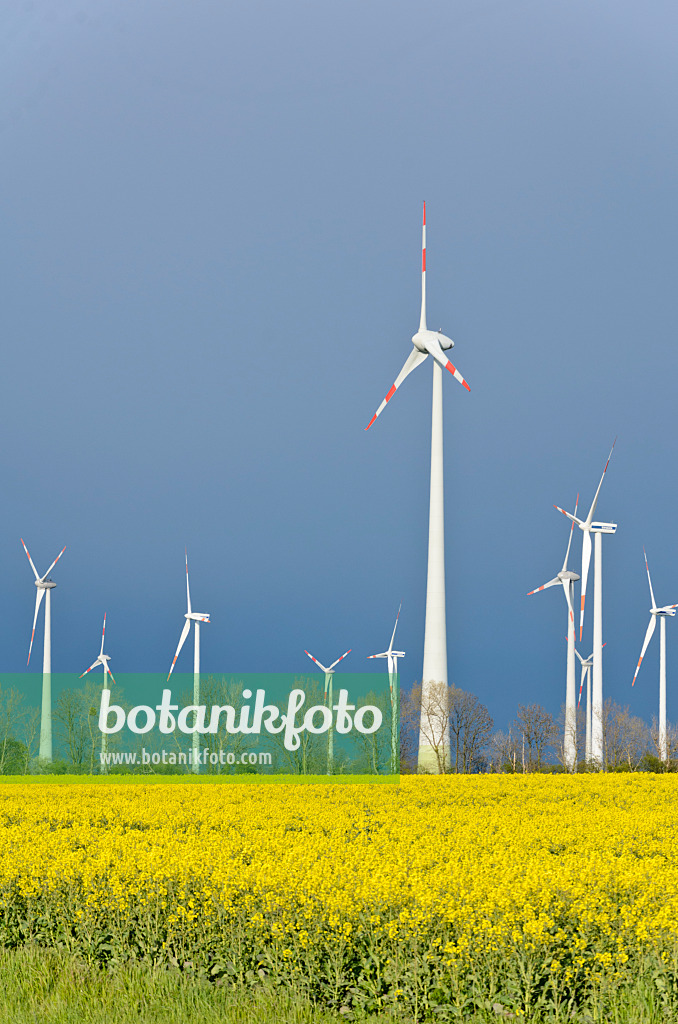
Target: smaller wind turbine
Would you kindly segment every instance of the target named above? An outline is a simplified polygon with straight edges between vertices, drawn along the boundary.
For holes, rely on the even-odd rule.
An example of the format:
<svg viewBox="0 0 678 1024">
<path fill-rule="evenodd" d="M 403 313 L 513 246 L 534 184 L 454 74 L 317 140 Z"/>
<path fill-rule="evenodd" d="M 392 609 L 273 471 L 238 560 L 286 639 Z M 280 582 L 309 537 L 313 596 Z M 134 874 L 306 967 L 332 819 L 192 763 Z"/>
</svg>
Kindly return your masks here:
<svg viewBox="0 0 678 1024">
<path fill-rule="evenodd" d="M 660 618 L 660 669 L 658 745 L 661 760 L 666 762 L 668 758 L 666 727 L 666 616 L 676 616 L 677 604 L 660 607 L 656 606 L 645 549 L 643 549 L 652 603 L 650 611 L 650 621 L 646 633 L 641 652 L 632 683 L 632 687 L 634 686 L 642 661 L 655 629 L 657 616 Z"/>
<path fill-rule="evenodd" d="M 576 767 L 576 721 L 575 698 L 575 669 L 574 656 L 575 644 L 573 602 L 574 583 L 581 578 L 578 574 L 567 569 L 567 565 L 575 522 L 574 518 L 570 530 L 566 553 L 561 571 L 550 581 L 528 593 L 529 596 L 559 584 L 562 585 L 568 608 L 568 647 L 567 654 L 564 750 L 565 763 L 568 771 L 574 771 Z M 579 496 L 577 495 L 574 514 L 576 518 Z"/>
<path fill-rule="evenodd" d="M 617 527 L 616 523 L 594 522 L 593 519 L 602 485 L 616 442 L 615 438 L 586 520 L 582 521 L 558 506 L 553 506 L 580 527 L 583 533 L 582 554 L 580 629 L 580 642 L 582 638 L 587 581 L 592 548 L 591 533 L 595 535 L 594 581 L 593 668 L 592 749 L 592 760 L 601 771 L 603 764 L 603 725 L 602 624 L 602 534 L 615 534 Z"/>
<path fill-rule="evenodd" d="M 582 669 L 577 706 L 579 706 L 581 701 L 583 685 L 586 679 L 586 731 L 585 754 L 585 761 L 588 766 L 591 759 L 592 753 L 591 720 L 591 670 L 593 663 L 593 653 L 585 660 L 575 648 L 575 653 L 581 663 Z"/>
<path fill-rule="evenodd" d="M 187 602 L 187 611 L 185 615 L 186 621 L 182 630 L 176 652 L 167 677 L 168 682 L 174 669 L 177 659 L 193 624 L 195 628 L 194 633 L 194 689 L 193 700 L 194 706 L 198 707 L 200 702 L 200 623 L 210 623 L 210 613 L 193 612 L 191 605 L 187 557 L 187 552 L 185 548 Z M 196 730 L 192 735 L 192 754 L 191 765 L 193 773 L 199 773 L 199 737 Z"/>
<path fill-rule="evenodd" d="M 81 674 L 79 678 L 82 678 L 98 665 L 101 664 L 104 670 L 103 689 L 106 690 L 110 688 L 108 684 L 108 675 L 114 684 L 115 682 L 108 664 L 110 657 L 104 654 L 104 647 L 106 624 L 106 614 L 105 612 L 103 623 L 101 646 L 99 655 L 93 664 Z M 107 734 L 102 731 L 101 744 L 101 770 L 104 774 L 107 769 Z"/>
<path fill-rule="evenodd" d="M 30 662 L 32 648 L 39 609 L 42 600 L 45 595 L 45 607 L 42 696 L 40 739 L 39 756 L 41 760 L 51 762 L 53 753 L 52 742 L 51 683 L 51 591 L 57 585 L 49 578 L 49 574 L 66 550 L 65 546 L 43 576 L 39 576 L 25 544 L 21 538 L 21 542 L 34 574 L 37 591 L 32 632 L 28 655 L 27 666 Z"/>
<path fill-rule="evenodd" d="M 389 647 L 385 652 L 369 656 L 367 658 L 387 658 L 392 715 L 391 736 L 391 774 L 397 774 L 399 770 L 399 761 L 397 745 L 399 731 L 398 727 L 399 711 L 399 696 L 397 680 L 397 659 L 405 656 L 405 652 L 392 650 L 402 603 L 401 601 L 397 615 L 392 636 Z"/>
<path fill-rule="evenodd" d="M 332 713 L 333 709 L 333 687 L 332 682 L 335 666 L 352 651 L 349 649 L 327 668 L 320 663 L 312 654 L 305 650 L 304 652 L 325 674 L 325 680 L 324 691 L 325 699 L 330 701 L 328 705 Z M 333 774 L 333 728 L 331 724 L 328 733 L 328 750 L 327 775 Z"/>
</svg>

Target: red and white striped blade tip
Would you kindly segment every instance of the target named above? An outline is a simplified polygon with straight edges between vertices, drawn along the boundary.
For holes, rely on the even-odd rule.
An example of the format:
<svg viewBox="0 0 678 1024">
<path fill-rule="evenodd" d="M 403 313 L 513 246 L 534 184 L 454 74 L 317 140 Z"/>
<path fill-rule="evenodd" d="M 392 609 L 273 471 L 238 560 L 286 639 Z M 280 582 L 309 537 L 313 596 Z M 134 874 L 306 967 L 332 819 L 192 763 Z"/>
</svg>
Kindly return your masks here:
<svg viewBox="0 0 678 1024">
<path fill-rule="evenodd" d="M 447 360 L 446 368 L 452 373 L 456 380 L 461 383 L 468 392 L 471 390 L 469 385 L 463 377 L 459 372 L 449 360 Z"/>
</svg>

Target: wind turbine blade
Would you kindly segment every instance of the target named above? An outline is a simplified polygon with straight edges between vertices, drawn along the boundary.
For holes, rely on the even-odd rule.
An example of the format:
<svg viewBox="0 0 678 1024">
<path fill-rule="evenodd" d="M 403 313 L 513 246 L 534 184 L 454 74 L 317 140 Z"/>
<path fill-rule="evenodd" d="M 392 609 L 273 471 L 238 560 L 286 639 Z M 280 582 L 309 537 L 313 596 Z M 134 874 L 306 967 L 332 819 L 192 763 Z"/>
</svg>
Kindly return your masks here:
<svg viewBox="0 0 678 1024">
<path fill-rule="evenodd" d="M 187 550 L 185 547 L 186 571 L 186 578 L 187 600 L 187 610 L 189 614 L 192 612 L 191 606 L 190 596 L 188 567 L 187 556 Z"/>
<path fill-rule="evenodd" d="M 368 425 L 365 429 L 369 429 L 386 406 L 406 377 L 422 362 L 427 358 L 427 353 L 419 351 L 415 346 L 413 349 L 391 388 L 384 399 Z"/>
<path fill-rule="evenodd" d="M 571 591 L 571 580 L 564 580 L 560 582 L 562 582 L 565 593 L 567 603 L 569 612 L 569 617 L 574 627 L 574 617 L 570 591 Z"/>
<path fill-rule="evenodd" d="M 61 557 L 66 549 L 66 545 L 64 547 L 50 566 L 42 578 L 43 580 L 47 578 L 49 574 Z"/>
<path fill-rule="evenodd" d="M 671 613 L 673 609 L 674 609 L 678 608 L 678 604 L 672 604 L 674 605 L 664 606 L 656 610 L 660 611 L 658 612 L 664 612 Z"/>
<path fill-rule="evenodd" d="M 616 443 L 616 438 L 615 438 L 602 475 L 589 512 L 586 522 L 586 524 L 590 526 L 594 515 L 602 483 L 608 467 L 614 447 Z"/>
<path fill-rule="evenodd" d="M 585 530 L 583 538 L 582 551 L 581 597 L 580 624 L 580 642 L 582 638 L 587 580 L 590 562 L 592 545 L 590 531 Z"/>
<path fill-rule="evenodd" d="M 567 569 L 567 563 L 569 555 L 572 539 L 573 532 L 576 519 L 577 507 L 578 507 L 579 493 L 576 500 L 574 513 L 575 519 L 573 519 L 570 531 L 566 553 L 562 569 L 564 573 Z"/>
<path fill-rule="evenodd" d="M 574 515 L 569 513 L 562 508 L 558 506 L 554 505 L 553 507 L 564 515 L 574 523 L 583 528 L 584 522 L 578 518 Z"/>
<path fill-rule="evenodd" d="M 351 652 L 351 648 L 342 654 L 333 664 L 332 662 L 332 664 L 327 671 L 331 671 L 337 664 Z"/>
<path fill-rule="evenodd" d="M 44 588 L 39 587 L 37 591 L 33 625 L 28 655 L 27 666 L 29 665 L 34 637 L 37 619 L 39 608 L 45 592 Z"/>
<path fill-rule="evenodd" d="M 450 361 L 446 357 L 442 349 L 437 341 L 427 340 L 426 343 L 428 351 L 439 364 L 453 374 L 454 377 L 464 386 L 466 390 L 470 392 L 470 387 L 463 377 Z"/>
<path fill-rule="evenodd" d="M 574 651 L 580 662 L 583 666 L 585 661 L 575 646 Z"/>
<path fill-rule="evenodd" d="M 388 669 L 389 677 L 395 673 L 396 669 L 395 664 L 397 659 L 394 659 L 390 654 L 388 657 Z M 390 677 L 388 682 L 391 683 Z"/>
<path fill-rule="evenodd" d="M 100 656 L 103 655 L 104 647 L 105 634 L 106 624 L 106 613 L 105 613 L 103 622 L 102 637 L 101 645 Z"/>
<path fill-rule="evenodd" d="M 323 672 L 327 673 L 329 670 L 322 665 L 312 654 L 305 650 L 304 652 L 314 663 L 320 667 Z"/>
<path fill-rule="evenodd" d="M 638 664 L 632 682 L 632 687 L 634 686 L 639 670 L 642 661 L 656 626 L 656 616 L 652 614 L 646 633 Z"/>
<path fill-rule="evenodd" d="M 93 664 L 78 677 L 81 678 L 85 675 L 87 674 L 99 664 L 101 663 L 99 659 L 98 657 Z"/>
<path fill-rule="evenodd" d="M 368 656 L 367 655 L 368 659 L 389 657 L 389 652 L 387 651 L 388 652 L 379 653 L 374 655 Z"/>
<path fill-rule="evenodd" d="M 580 686 L 578 696 L 577 705 L 578 707 L 581 701 L 582 692 L 584 681 L 586 674 L 586 667 L 582 667 Z"/>
<path fill-rule="evenodd" d="M 190 630 L 191 624 L 191 620 L 187 619 L 181 633 L 177 649 L 169 671 L 167 679 L 169 679 L 175 666 L 176 661 Z"/>
<path fill-rule="evenodd" d="M 644 554 L 647 573 L 648 577 L 649 587 L 651 595 L 652 605 L 652 610 L 657 610 L 651 582 L 651 579 L 648 562 L 646 554 L 644 547 L 643 548 Z"/>
<path fill-rule="evenodd" d="M 422 240 L 422 289 L 421 310 L 419 330 L 426 331 L 426 208 L 424 200 L 423 209 Z"/>
<path fill-rule="evenodd" d="M 30 564 L 35 576 L 36 580 L 39 580 L 40 578 L 35 567 L 27 548 L 21 537 L 21 542 L 27 556 Z"/>
<path fill-rule="evenodd" d="M 108 670 L 108 674 L 110 678 L 112 683 L 115 684 L 115 680 L 109 668 Z"/>
<path fill-rule="evenodd" d="M 553 586 L 561 583 L 560 578 L 556 577 L 547 583 L 543 585 L 528 593 L 527 596 L 530 596 L 538 592 L 549 588 Z"/>
<path fill-rule="evenodd" d="M 393 632 L 391 640 L 389 647 L 389 651 L 392 651 L 395 636 L 402 604 L 401 601 L 399 608 L 396 618 Z"/>
</svg>

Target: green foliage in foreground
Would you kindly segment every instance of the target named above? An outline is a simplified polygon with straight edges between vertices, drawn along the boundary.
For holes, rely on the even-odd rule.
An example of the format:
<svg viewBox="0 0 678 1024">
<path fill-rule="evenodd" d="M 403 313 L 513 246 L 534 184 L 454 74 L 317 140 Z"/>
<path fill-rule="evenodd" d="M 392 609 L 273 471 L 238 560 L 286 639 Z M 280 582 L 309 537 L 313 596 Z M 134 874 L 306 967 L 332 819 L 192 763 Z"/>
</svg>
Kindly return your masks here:
<svg viewBox="0 0 678 1024">
<path fill-rule="evenodd" d="M 342 1020 L 365 1019 L 354 1014 L 333 1014 L 319 1009 L 286 990 L 263 988 L 248 990 L 217 986 L 179 971 L 153 970 L 137 962 L 103 970 L 66 953 L 27 946 L 15 951 L 0 949 L 0 1024 L 184 1024 L 188 1021 L 198 1021 L 202 1024 L 337 1024 Z M 469 1024 L 485 1024 L 518 1019 L 529 1024 L 670 1024 L 678 1019 L 671 1008 L 657 968 L 649 960 L 640 976 L 629 975 L 623 982 L 611 979 L 594 992 L 587 1012 L 573 1013 L 569 1006 L 543 1008 L 517 1018 L 498 1003 L 489 1003 L 479 1011 L 459 1003 L 442 1013 L 424 1009 L 413 1016 L 371 1015 L 369 1024 L 411 1024 L 433 1020 L 465 1021 Z"/>
</svg>

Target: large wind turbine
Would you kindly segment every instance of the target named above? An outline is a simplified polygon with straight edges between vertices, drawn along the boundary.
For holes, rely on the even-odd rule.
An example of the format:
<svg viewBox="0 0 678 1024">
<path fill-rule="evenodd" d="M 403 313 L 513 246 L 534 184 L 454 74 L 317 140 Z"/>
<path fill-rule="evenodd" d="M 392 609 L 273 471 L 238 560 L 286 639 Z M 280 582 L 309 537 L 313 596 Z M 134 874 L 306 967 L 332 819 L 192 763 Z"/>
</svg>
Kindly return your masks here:
<svg viewBox="0 0 678 1024">
<path fill-rule="evenodd" d="M 660 620 L 660 664 L 658 744 L 661 761 L 666 762 L 668 758 L 666 725 L 666 616 L 676 616 L 677 604 L 660 607 L 656 607 L 647 558 L 644 550 L 646 567 L 652 604 L 650 611 L 650 619 L 644 640 L 640 656 L 632 682 L 632 686 L 634 685 L 644 656 L 655 629 L 658 616 Z"/>
<path fill-rule="evenodd" d="M 615 439 L 587 517 L 584 521 L 556 506 L 558 510 L 578 525 L 583 532 L 581 588 L 580 641 L 582 637 L 586 589 L 591 553 L 591 533 L 595 534 L 594 589 L 593 669 L 592 730 L 591 753 L 592 761 L 601 770 L 603 765 L 603 719 L 602 640 L 602 534 L 615 534 L 618 524 L 599 522 L 592 522 L 604 477 L 616 442 Z"/>
<path fill-rule="evenodd" d="M 399 726 L 399 690 L 397 678 L 397 659 L 405 656 L 405 652 L 392 650 L 401 608 L 400 604 L 397 615 L 391 640 L 387 651 L 367 657 L 371 658 L 387 658 L 392 716 L 391 731 L 391 772 L 396 775 L 399 771 L 399 753 L 398 748 Z"/>
<path fill-rule="evenodd" d="M 39 756 L 42 761 L 51 762 L 53 754 L 52 735 L 51 691 L 51 591 L 57 585 L 49 578 L 49 574 L 65 551 L 65 546 L 43 576 L 39 576 L 23 539 L 20 540 L 27 556 L 35 577 L 35 585 L 37 589 L 34 618 L 27 663 L 29 666 L 39 608 L 45 594 L 44 650 L 43 657 L 43 674 L 41 720 Z"/>
<path fill-rule="evenodd" d="M 577 739 L 576 735 L 575 678 L 575 663 L 574 659 L 575 643 L 574 617 L 573 608 L 574 582 L 580 579 L 578 574 L 567 569 L 567 565 L 575 522 L 571 526 L 566 553 L 562 568 L 556 577 L 545 584 L 528 593 L 528 596 L 560 584 L 562 585 L 568 609 L 568 616 L 566 688 L 564 743 L 564 759 L 568 771 L 574 771 L 576 767 Z M 576 517 L 579 495 L 574 508 Z"/>
<path fill-rule="evenodd" d="M 200 623 L 210 623 L 210 613 L 193 612 L 191 605 L 187 557 L 187 551 L 185 551 L 186 571 L 187 609 L 185 616 L 186 621 L 182 630 L 176 652 L 167 677 L 168 681 L 175 666 L 178 656 L 190 631 L 192 621 L 194 625 L 194 686 L 193 703 L 197 708 L 200 703 Z M 192 749 L 191 768 L 193 773 L 199 773 L 199 735 L 195 730 L 192 735 Z"/>
<path fill-rule="evenodd" d="M 95 661 L 81 674 L 80 678 L 82 678 L 98 665 L 101 664 L 104 670 L 103 687 L 104 690 L 110 689 L 108 682 L 108 675 L 114 684 L 115 682 L 108 664 L 110 657 L 104 654 L 104 647 L 106 624 L 106 614 L 105 612 L 103 623 L 101 646 L 99 655 Z M 107 769 L 106 759 L 108 738 L 106 733 L 102 731 L 101 744 L 101 769 L 102 773 L 106 773 Z"/>
<path fill-rule="evenodd" d="M 431 355 L 433 360 L 431 459 L 428 560 L 422 689 L 422 716 L 428 713 L 426 695 L 431 686 L 440 683 L 447 685 L 447 650 L 445 594 L 444 533 L 443 425 L 442 398 L 442 368 L 446 369 L 470 392 L 470 387 L 456 368 L 446 357 L 445 352 L 453 347 L 454 342 L 439 331 L 428 330 L 426 323 L 426 213 L 424 204 L 422 235 L 422 296 L 419 328 L 412 339 L 413 348 L 397 378 L 366 429 L 370 428 L 408 375 Z M 420 729 L 419 750 L 419 767 L 437 772 L 437 757 Z M 449 728 L 445 745 L 449 750 Z"/>
<path fill-rule="evenodd" d="M 333 711 L 333 679 L 334 669 L 337 664 L 352 651 L 349 649 L 327 668 L 320 663 L 312 654 L 305 650 L 304 652 L 325 674 L 324 694 L 331 712 Z M 328 748 L 327 775 L 333 774 L 333 728 L 331 725 L 328 731 Z"/>
</svg>

